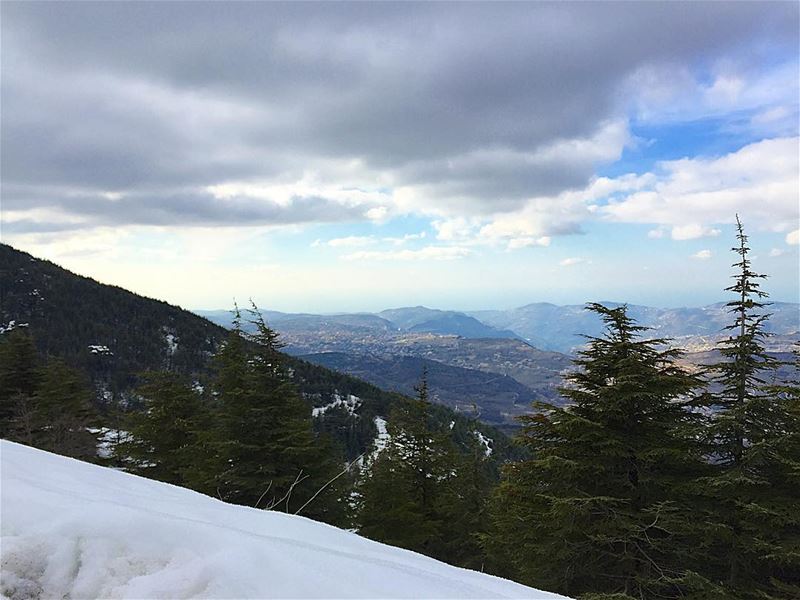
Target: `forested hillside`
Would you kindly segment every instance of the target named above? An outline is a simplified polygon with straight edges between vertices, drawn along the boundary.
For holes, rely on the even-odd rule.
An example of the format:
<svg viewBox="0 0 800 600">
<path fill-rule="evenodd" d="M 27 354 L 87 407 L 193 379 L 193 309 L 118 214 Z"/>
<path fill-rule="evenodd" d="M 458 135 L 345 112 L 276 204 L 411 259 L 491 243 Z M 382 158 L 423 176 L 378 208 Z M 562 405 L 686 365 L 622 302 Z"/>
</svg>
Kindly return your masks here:
<svg viewBox="0 0 800 600">
<path fill-rule="evenodd" d="M 226 329 L 179 307 L 75 274 L 55 264 L 2 244 L 0 248 L 0 329 L 7 333 L 17 328 L 29 331 L 42 357 L 56 357 L 86 373 L 94 391 L 96 405 L 102 413 L 115 405 L 128 403 L 144 372 L 164 370 L 181 374 L 200 384 L 208 373 L 210 361 L 228 335 Z M 356 396 L 360 399 L 356 414 L 335 408 L 328 410 L 318 425 L 331 432 L 345 448 L 346 456 L 353 458 L 366 450 L 377 433 L 374 423 L 375 416 L 385 417 L 402 394 L 385 391 L 362 380 L 287 355 L 286 360 L 295 383 L 311 405 L 317 407 L 329 406 L 338 397 Z M 457 421 L 461 429 L 480 428 L 488 438 L 497 439 L 498 457 L 504 456 L 511 445 L 502 433 L 483 423 L 470 424 L 469 416 L 435 407 L 441 421 Z"/>
</svg>

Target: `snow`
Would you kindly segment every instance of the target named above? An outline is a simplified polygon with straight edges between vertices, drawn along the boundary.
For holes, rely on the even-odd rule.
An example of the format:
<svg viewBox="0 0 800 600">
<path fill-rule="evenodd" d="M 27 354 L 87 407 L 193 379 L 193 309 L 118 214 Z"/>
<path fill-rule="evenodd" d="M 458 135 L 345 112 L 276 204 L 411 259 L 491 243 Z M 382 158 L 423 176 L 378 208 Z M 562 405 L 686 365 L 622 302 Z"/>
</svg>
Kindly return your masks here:
<svg viewBox="0 0 800 600">
<path fill-rule="evenodd" d="M 96 435 L 98 440 L 97 447 L 97 457 L 107 459 L 112 457 L 116 446 L 120 443 L 130 441 L 131 437 L 130 433 L 121 429 L 115 429 L 104 427 L 99 428 L 88 428 L 89 432 Z"/>
<path fill-rule="evenodd" d="M 103 345 L 88 345 L 89 352 L 93 354 L 104 355 L 113 355 L 113 352 L 107 346 Z"/>
<path fill-rule="evenodd" d="M 24 328 L 30 325 L 27 323 L 18 323 L 14 320 L 10 320 L 7 325 L 0 325 L 0 335 L 11 331 L 17 328 Z"/>
<path fill-rule="evenodd" d="M 484 447 L 484 452 L 487 457 L 491 455 L 493 450 L 491 444 L 493 443 L 493 439 L 485 437 L 482 432 L 476 430 L 474 433 L 478 440 Z"/>
<path fill-rule="evenodd" d="M 316 407 L 312 409 L 312 417 L 318 417 L 322 416 L 329 410 L 338 407 L 344 408 L 351 415 L 356 415 L 356 411 L 359 407 L 361 403 L 360 398 L 351 394 L 344 398 L 341 397 L 338 393 L 334 393 L 333 397 L 333 401 L 328 404 L 321 407 Z"/>
<path fill-rule="evenodd" d="M 387 422 L 383 417 L 375 416 L 373 421 L 377 430 L 377 434 L 373 441 L 371 451 L 367 454 L 358 458 L 355 463 L 359 469 L 368 469 L 382 451 L 386 449 L 391 438 L 387 429 Z"/>
<path fill-rule="evenodd" d="M 506 580 L 450 566 L 415 553 L 372 542 L 358 535 L 300 517 L 227 504 L 191 491 L 4 441 L 0 443 L 0 482 L 2 489 L 2 594 L 12 600 L 35 597 L 50 598 L 502 598 L 556 599 L 560 596 L 538 591 Z"/>
<path fill-rule="evenodd" d="M 167 348 L 167 352 L 169 356 L 173 356 L 178 348 L 177 338 L 176 335 L 170 332 L 165 332 L 165 340 Z"/>
<path fill-rule="evenodd" d="M 377 415 L 374 419 L 374 423 L 378 432 L 374 442 L 375 449 L 374 453 L 375 455 L 386 448 L 390 440 L 390 436 L 387 429 L 387 421 L 383 418 Z"/>
</svg>

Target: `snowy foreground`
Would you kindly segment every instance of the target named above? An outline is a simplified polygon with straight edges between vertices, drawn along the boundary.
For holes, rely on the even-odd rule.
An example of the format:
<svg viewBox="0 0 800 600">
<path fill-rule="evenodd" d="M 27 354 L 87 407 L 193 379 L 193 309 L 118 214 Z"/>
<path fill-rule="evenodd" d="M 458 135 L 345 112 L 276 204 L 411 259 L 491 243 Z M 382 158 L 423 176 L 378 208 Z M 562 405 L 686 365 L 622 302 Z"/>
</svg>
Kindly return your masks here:
<svg viewBox="0 0 800 600">
<path fill-rule="evenodd" d="M 0 481 L 2 485 L 2 593 L 5 598 L 415 598 L 507 598 L 554 599 L 560 596 L 539 591 L 498 578 L 450 566 L 418 554 L 377 543 L 341 530 L 300 517 L 230 505 L 191 491 L 3 441 L 0 445 Z"/>
</svg>

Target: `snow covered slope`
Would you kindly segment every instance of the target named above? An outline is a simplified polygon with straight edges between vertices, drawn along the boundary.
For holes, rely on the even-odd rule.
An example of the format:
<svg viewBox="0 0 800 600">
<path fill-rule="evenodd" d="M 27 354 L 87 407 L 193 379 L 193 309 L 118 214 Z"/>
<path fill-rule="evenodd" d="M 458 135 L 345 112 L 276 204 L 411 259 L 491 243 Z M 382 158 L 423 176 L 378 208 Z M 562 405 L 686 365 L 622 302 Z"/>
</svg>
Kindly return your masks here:
<svg viewBox="0 0 800 600">
<path fill-rule="evenodd" d="M 305 518 L 230 505 L 191 491 L 2 441 L 0 445 L 2 542 L 2 594 L 11 598 L 408 598 L 560 598 L 509 581 L 450 566 L 418 554 L 390 547 Z"/>
</svg>

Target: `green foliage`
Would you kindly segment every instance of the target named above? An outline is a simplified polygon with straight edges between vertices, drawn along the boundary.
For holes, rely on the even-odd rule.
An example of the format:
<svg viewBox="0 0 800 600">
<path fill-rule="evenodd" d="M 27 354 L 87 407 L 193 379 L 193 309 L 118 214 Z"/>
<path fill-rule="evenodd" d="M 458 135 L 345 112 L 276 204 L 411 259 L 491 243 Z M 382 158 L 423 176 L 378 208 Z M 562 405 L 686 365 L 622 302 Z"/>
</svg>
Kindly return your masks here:
<svg viewBox="0 0 800 600">
<path fill-rule="evenodd" d="M 95 460 L 97 452 L 97 438 L 89 429 L 96 417 L 90 403 L 91 393 L 81 373 L 69 367 L 61 360 L 53 359 L 42 369 L 39 383 L 33 397 L 33 430 L 32 443 L 38 447 L 60 454 L 86 460 Z"/>
<path fill-rule="evenodd" d="M 706 400 L 713 411 L 713 419 L 707 433 L 714 473 L 702 482 L 707 500 L 713 507 L 712 513 L 718 524 L 718 533 L 709 548 L 703 564 L 708 575 L 740 598 L 795 598 L 800 577 L 800 460 L 798 438 L 800 427 L 796 382 L 780 386 L 769 385 L 776 364 L 764 349 L 766 313 L 766 293 L 761 290 L 758 281 L 766 276 L 752 272 L 747 238 L 737 217 L 737 246 L 732 249 L 740 256 L 735 265 L 734 285 L 726 289 L 738 297 L 728 305 L 733 316 L 729 337 L 721 342 L 719 349 L 722 361 L 710 367 L 719 390 Z"/>
<path fill-rule="evenodd" d="M 127 470 L 148 477 L 176 485 L 190 486 L 189 474 L 198 460 L 198 453 L 202 452 L 199 441 L 203 431 L 209 430 L 210 417 L 206 402 L 184 377 L 171 372 L 157 372 L 144 375 L 145 383 L 137 390 L 143 401 L 143 409 L 130 412 L 127 416 L 125 428 L 127 432 L 122 443 L 114 450 Z"/>
<path fill-rule="evenodd" d="M 675 550 L 680 532 L 687 529 L 688 516 L 675 501 L 691 476 L 701 469 L 698 450 L 690 439 L 697 420 L 686 406 L 700 382 L 677 366 L 678 351 L 658 349 L 665 340 L 641 340 L 641 329 L 626 315 L 626 307 L 609 308 L 594 303 L 588 307 L 602 317 L 608 330 L 604 338 L 589 338 L 589 345 L 575 362 L 578 369 L 568 375 L 562 393 L 571 403 L 566 408 L 541 403 L 537 414 L 521 418 L 524 427 L 519 439 L 533 457 L 507 466 L 492 505 L 493 532 L 486 540 L 497 565 L 504 565 L 507 573 L 526 583 L 570 594 L 627 594 L 637 597 L 675 597 L 682 592 L 673 582 L 687 570 Z"/>
<path fill-rule="evenodd" d="M 199 487 L 228 501 L 251 506 L 291 512 L 302 510 L 302 514 L 330 522 L 339 522 L 344 515 L 337 485 L 326 485 L 337 473 L 343 461 L 330 440 L 314 433 L 310 407 L 291 382 L 276 333 L 267 326 L 257 311 L 253 311 L 256 333 L 247 340 L 242 333 L 238 316 L 224 346 L 215 358 L 212 385 L 214 400 L 212 405 L 213 427 L 201 440 L 203 464 L 191 477 Z"/>
<path fill-rule="evenodd" d="M 39 374 L 37 367 L 38 357 L 33 340 L 26 329 L 16 328 L 2 337 L 0 343 L 0 436 L 10 438 L 14 436 L 16 430 L 29 427 L 25 424 L 17 422 L 22 412 L 29 413 L 30 409 L 24 406 L 31 399 L 38 384 Z"/>
<path fill-rule="evenodd" d="M 44 362 L 39 359 L 33 339 L 26 329 L 13 329 L 0 343 L 0 427 L 3 437 L 56 453 L 86 460 L 95 460 L 97 439 L 89 429 L 94 424 L 95 416 L 90 403 L 91 393 L 82 374 L 57 358 Z"/>
<path fill-rule="evenodd" d="M 367 466 L 366 474 L 359 487 L 358 526 L 361 534 L 376 540 L 415 551 L 456 564 L 481 567 L 482 559 L 477 537 L 485 520 L 483 510 L 490 480 L 485 465 L 485 456 L 475 442 L 472 455 L 461 455 L 452 440 L 449 429 L 432 423 L 426 376 L 422 377 L 417 399 L 409 399 L 395 406 L 389 416 L 387 430 L 389 437 L 387 444 Z"/>
</svg>

